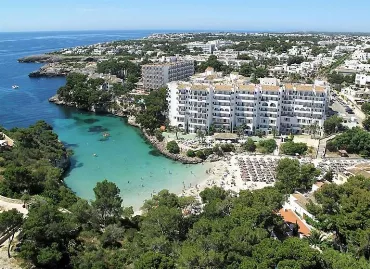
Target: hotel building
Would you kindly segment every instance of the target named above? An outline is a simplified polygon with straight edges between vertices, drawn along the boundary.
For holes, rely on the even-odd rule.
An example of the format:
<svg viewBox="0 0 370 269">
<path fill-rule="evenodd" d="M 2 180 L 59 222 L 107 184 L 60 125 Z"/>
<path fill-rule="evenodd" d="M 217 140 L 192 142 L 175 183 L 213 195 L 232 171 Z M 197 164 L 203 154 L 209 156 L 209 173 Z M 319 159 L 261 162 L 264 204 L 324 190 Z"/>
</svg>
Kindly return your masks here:
<svg viewBox="0 0 370 269">
<path fill-rule="evenodd" d="M 169 82 L 179 80 L 184 80 L 188 78 L 194 74 L 194 61 L 175 61 L 173 62 L 167 62 L 161 63 L 147 64 L 142 66 L 142 77 L 144 89 L 149 90 L 153 89 L 157 89 L 164 86 Z"/>
<path fill-rule="evenodd" d="M 208 68 L 205 73 L 192 76 L 189 82 L 179 81 L 168 83 L 168 90 L 169 118 L 171 126 L 177 126 L 189 132 L 195 132 L 199 129 L 207 131 L 213 123 L 215 128 L 233 133 L 238 126 L 245 125 L 245 134 L 251 134 L 260 131 L 266 134 L 271 134 L 275 128 L 277 134 L 295 134 L 308 133 L 309 127 L 317 126 L 316 134 L 322 134 L 324 121 L 329 101 L 329 87 L 312 85 L 282 84 L 276 79 L 261 79 L 261 84 L 250 84 L 245 78 L 234 73 L 227 77 L 223 77 L 219 74 L 214 72 L 212 68 Z"/>
</svg>

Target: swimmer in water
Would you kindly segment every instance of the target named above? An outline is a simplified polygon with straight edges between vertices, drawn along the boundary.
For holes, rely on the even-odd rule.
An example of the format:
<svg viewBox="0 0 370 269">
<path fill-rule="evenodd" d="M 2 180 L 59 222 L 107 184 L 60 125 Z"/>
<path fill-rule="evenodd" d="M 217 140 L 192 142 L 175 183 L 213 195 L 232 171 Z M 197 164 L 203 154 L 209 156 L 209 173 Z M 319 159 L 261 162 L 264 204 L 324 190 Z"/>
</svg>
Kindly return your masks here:
<svg viewBox="0 0 370 269">
<path fill-rule="evenodd" d="M 127 182 L 130 183 L 130 181 Z"/>
</svg>

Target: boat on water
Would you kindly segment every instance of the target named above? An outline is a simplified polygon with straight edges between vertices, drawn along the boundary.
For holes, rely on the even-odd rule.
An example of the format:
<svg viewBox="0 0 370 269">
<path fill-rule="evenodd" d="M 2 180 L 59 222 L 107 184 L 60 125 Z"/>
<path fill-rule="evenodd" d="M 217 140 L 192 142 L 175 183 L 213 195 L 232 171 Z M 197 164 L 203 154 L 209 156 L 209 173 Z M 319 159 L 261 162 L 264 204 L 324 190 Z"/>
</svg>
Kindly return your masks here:
<svg viewBox="0 0 370 269">
<path fill-rule="evenodd" d="M 104 137 L 106 138 L 110 136 L 110 134 L 108 133 L 104 133 L 103 136 Z"/>
<path fill-rule="evenodd" d="M 14 85 L 13 84 L 12 89 L 18 89 L 20 87 L 18 85 Z"/>
</svg>

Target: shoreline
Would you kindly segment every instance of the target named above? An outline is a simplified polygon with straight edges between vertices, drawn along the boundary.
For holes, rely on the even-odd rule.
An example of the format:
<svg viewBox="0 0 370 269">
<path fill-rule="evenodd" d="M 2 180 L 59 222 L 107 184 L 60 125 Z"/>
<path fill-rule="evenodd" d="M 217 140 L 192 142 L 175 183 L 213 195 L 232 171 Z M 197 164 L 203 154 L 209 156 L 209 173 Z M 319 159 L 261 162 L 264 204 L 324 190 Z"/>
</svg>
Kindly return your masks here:
<svg viewBox="0 0 370 269">
<path fill-rule="evenodd" d="M 93 113 L 103 113 L 113 115 L 118 117 L 127 118 L 127 124 L 140 130 L 141 135 L 143 139 L 149 142 L 151 146 L 152 146 L 157 150 L 165 157 L 183 164 L 198 164 L 203 163 L 203 160 L 196 158 L 192 158 L 179 154 L 173 154 L 167 151 L 164 144 L 156 139 L 155 136 L 151 136 L 144 130 L 140 128 L 140 125 L 135 122 L 135 116 L 130 116 L 127 111 L 121 110 L 115 111 L 117 110 L 107 108 L 103 109 L 96 110 L 94 107 L 86 111 Z M 59 105 L 77 108 L 75 104 L 59 100 L 58 93 L 47 100 L 50 102 Z"/>
</svg>

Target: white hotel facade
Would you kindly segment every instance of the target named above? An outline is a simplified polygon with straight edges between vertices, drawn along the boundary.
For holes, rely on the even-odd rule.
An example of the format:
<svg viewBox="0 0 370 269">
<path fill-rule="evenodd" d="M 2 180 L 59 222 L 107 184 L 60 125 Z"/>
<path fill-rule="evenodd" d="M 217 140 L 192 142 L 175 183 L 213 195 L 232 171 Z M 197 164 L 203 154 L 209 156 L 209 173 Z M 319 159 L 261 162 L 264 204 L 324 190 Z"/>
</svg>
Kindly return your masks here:
<svg viewBox="0 0 370 269">
<path fill-rule="evenodd" d="M 292 134 L 308 133 L 308 126 L 317 125 L 317 134 L 322 134 L 328 106 L 330 88 L 326 86 L 285 84 L 281 86 L 279 81 L 275 79 L 262 79 L 261 84 L 248 84 L 245 78 L 236 74 L 232 74 L 228 77 L 222 77 L 208 68 L 205 74 L 192 76 L 189 82 L 179 81 L 168 83 L 169 120 L 172 126 L 177 126 L 191 133 L 195 132 L 200 129 L 206 131 L 212 124 L 217 128 L 232 132 L 240 125 L 246 124 L 245 134 L 253 134 L 258 130 L 266 134 L 271 134 L 274 128 L 280 134 Z"/>
</svg>

